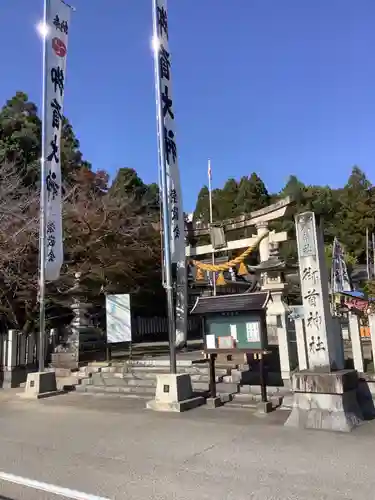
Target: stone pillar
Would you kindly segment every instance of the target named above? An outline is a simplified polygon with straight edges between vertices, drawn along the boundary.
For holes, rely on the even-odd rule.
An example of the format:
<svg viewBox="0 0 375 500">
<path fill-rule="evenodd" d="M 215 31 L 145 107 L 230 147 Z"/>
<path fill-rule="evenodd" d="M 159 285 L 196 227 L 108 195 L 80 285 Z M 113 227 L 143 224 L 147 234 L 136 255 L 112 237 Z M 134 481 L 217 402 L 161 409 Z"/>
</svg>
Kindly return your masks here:
<svg viewBox="0 0 375 500">
<path fill-rule="evenodd" d="M 21 366 L 25 366 L 26 364 L 26 357 L 27 359 L 26 352 L 26 348 L 27 336 L 24 334 L 20 334 L 19 343 L 19 365 Z"/>
<path fill-rule="evenodd" d="M 302 301 L 304 312 L 305 328 L 308 347 L 308 362 L 309 368 L 329 371 L 333 368 L 343 369 L 343 361 L 340 357 L 341 349 L 336 345 L 342 340 L 338 338 L 332 325 L 328 289 L 328 275 L 325 260 L 322 226 L 317 225 L 314 212 L 307 212 L 296 216 L 296 231 L 300 273 Z"/>
<path fill-rule="evenodd" d="M 267 325 L 276 330 L 277 334 L 277 341 L 279 349 L 280 368 L 282 380 L 290 381 L 290 371 L 291 363 L 290 348 L 287 325 L 289 312 L 286 304 L 283 299 L 285 284 L 282 278 L 282 273 L 278 270 L 272 270 L 262 274 L 262 291 L 270 292 L 272 299 L 267 307 Z M 267 236 L 261 243 L 267 244 L 267 252 L 264 247 L 260 252 L 260 261 L 265 257 L 275 259 L 279 259 L 278 244 L 273 244 L 271 250 Z M 267 225 L 263 224 L 258 230 L 258 235 L 267 230 Z"/>
<path fill-rule="evenodd" d="M 272 300 L 267 310 L 267 318 L 274 324 L 276 324 L 279 352 L 281 376 L 283 380 L 290 380 L 290 353 L 288 336 L 287 325 L 287 310 L 286 305 L 283 300 L 283 291 L 272 291 Z"/>
<path fill-rule="evenodd" d="M 33 365 L 36 360 L 35 352 L 36 340 L 35 334 L 30 334 L 28 335 L 27 344 L 27 364 L 29 365 Z"/>
<path fill-rule="evenodd" d="M 352 345 L 352 349 L 354 368 L 360 373 L 364 373 L 364 361 L 362 344 L 360 334 L 359 320 L 357 315 L 350 312 L 349 315 L 349 324 L 351 340 Z"/>
<path fill-rule="evenodd" d="M 299 317 L 295 317 L 295 321 L 296 337 L 298 357 L 298 362 L 299 370 L 304 370 L 308 369 L 306 337 L 305 333 L 304 322 L 303 318 Z"/>
<path fill-rule="evenodd" d="M 375 313 L 371 312 L 370 312 L 368 316 L 369 320 L 369 324 L 371 340 L 372 354 L 372 358 L 374 367 L 375 369 Z"/>
<path fill-rule="evenodd" d="M 259 247 L 259 254 L 260 262 L 264 262 L 268 260 L 269 260 L 269 239 L 267 236 L 260 242 Z M 268 223 L 269 222 L 265 221 L 264 222 L 260 222 L 256 224 L 257 234 L 258 237 L 262 236 L 268 232 Z"/>
<path fill-rule="evenodd" d="M 358 404 L 357 393 L 359 385 L 357 370 L 344 370 L 342 339 L 339 329 L 334 326 L 331 315 L 328 291 L 328 278 L 325 260 L 322 229 L 313 212 L 307 212 L 296 216 L 296 230 L 304 317 L 307 341 L 307 358 L 308 369 L 294 372 L 292 376 L 293 400 L 292 411 L 284 425 L 307 429 L 315 429 L 348 432 L 363 421 L 363 414 Z"/>
</svg>

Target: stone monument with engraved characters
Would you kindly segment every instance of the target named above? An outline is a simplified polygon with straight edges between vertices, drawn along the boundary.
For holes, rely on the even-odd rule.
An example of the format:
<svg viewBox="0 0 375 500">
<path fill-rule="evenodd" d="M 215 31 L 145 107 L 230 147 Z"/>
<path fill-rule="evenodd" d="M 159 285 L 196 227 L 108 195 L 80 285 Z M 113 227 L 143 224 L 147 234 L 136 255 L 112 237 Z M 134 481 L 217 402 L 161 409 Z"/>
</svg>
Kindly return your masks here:
<svg viewBox="0 0 375 500">
<path fill-rule="evenodd" d="M 342 369 L 344 362 L 340 345 L 341 339 L 337 337 L 337 330 L 333 328 L 329 300 L 328 276 L 325 258 L 322 227 L 318 225 L 314 212 L 307 212 L 296 216 L 296 230 L 299 264 L 302 302 L 304 313 L 309 369 L 324 371 Z"/>
<path fill-rule="evenodd" d="M 344 370 L 343 342 L 339 330 L 334 326 L 330 310 L 328 286 L 328 274 L 325 260 L 322 224 L 313 212 L 305 212 L 295 217 L 302 302 L 302 312 L 305 326 L 307 359 L 307 369 L 292 374 L 293 404 L 292 411 L 285 425 L 303 428 L 317 429 L 348 432 L 362 421 L 362 414 L 357 401 L 358 375 L 355 370 Z"/>
</svg>

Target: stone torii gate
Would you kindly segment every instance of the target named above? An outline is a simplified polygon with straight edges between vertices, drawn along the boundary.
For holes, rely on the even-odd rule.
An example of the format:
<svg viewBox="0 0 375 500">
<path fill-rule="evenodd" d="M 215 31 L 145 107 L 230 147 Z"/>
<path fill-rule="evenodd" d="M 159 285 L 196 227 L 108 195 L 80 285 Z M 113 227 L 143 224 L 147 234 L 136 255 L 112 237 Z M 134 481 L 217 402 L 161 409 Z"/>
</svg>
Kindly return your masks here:
<svg viewBox="0 0 375 500">
<path fill-rule="evenodd" d="M 220 246 L 216 247 L 211 244 L 207 244 L 194 247 L 190 245 L 186 245 L 186 256 L 190 258 L 205 255 L 210 255 L 214 252 L 222 252 L 235 250 L 250 247 L 256 242 L 258 238 L 268 231 L 269 223 L 290 214 L 294 208 L 294 200 L 290 197 L 286 197 L 279 201 L 262 209 L 253 212 L 248 215 L 243 215 L 239 217 L 221 222 L 220 226 L 225 234 L 233 230 L 244 229 L 248 227 L 255 226 L 257 230 L 257 234 L 248 238 L 243 238 L 233 241 L 228 241 L 225 246 Z M 278 245 L 282 242 L 288 239 L 286 231 L 276 233 L 275 231 L 271 231 L 260 243 L 259 252 L 261 262 L 269 260 L 269 245 L 272 243 Z M 211 234 L 211 228 L 210 224 L 202 224 L 198 221 L 193 225 L 192 236 L 197 237 Z"/>
<path fill-rule="evenodd" d="M 250 247 L 255 244 L 260 237 L 268 233 L 261 241 L 259 245 L 259 254 L 260 262 L 264 263 L 270 261 L 270 247 L 276 254 L 280 243 L 288 240 L 287 232 L 281 232 L 269 231 L 269 224 L 273 221 L 294 213 L 295 200 L 291 197 L 287 197 L 267 207 L 239 217 L 221 222 L 220 226 L 223 238 L 220 245 L 207 244 L 196 246 L 186 245 L 186 258 L 194 258 L 218 252 L 230 251 Z M 266 265 L 262 274 L 262 289 L 270 292 L 272 299 L 267 310 L 267 322 L 274 342 L 279 344 L 281 372 L 283 379 L 289 379 L 290 371 L 290 356 L 287 327 L 289 310 L 283 299 L 284 290 L 286 286 L 282 278 L 282 270 L 269 272 Z M 198 221 L 191 227 L 189 236 L 195 238 L 205 235 L 211 235 L 211 241 L 215 240 L 210 224 L 203 224 Z M 234 230 L 244 229 L 255 226 L 257 233 L 252 236 L 226 242 L 225 234 Z"/>
</svg>

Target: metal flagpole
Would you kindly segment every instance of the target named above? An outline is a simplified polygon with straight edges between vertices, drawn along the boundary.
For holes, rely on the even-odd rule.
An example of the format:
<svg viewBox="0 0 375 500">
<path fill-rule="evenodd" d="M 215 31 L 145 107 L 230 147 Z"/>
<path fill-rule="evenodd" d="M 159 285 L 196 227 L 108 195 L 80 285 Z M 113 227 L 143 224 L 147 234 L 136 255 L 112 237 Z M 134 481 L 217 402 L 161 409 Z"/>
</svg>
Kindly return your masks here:
<svg viewBox="0 0 375 500">
<path fill-rule="evenodd" d="M 40 235 L 39 239 L 40 251 L 39 284 L 40 327 L 39 334 L 39 355 L 38 368 L 39 372 L 43 372 L 45 367 L 44 353 L 45 331 L 45 287 L 46 253 L 45 237 L 46 235 L 45 218 L 46 198 L 46 154 L 47 156 L 46 145 L 47 125 L 46 112 L 47 108 L 46 104 L 47 98 L 47 77 L 46 73 L 47 63 L 47 17 L 49 5 L 49 0 L 44 0 L 43 31 L 43 56 L 42 77 L 43 81 L 42 86 L 42 128 L 41 167 L 40 192 Z"/>
<path fill-rule="evenodd" d="M 161 171 L 161 179 L 163 223 L 164 257 L 164 268 L 165 284 L 167 299 L 168 325 L 170 361 L 170 373 L 174 374 L 177 373 L 177 368 L 175 342 L 175 318 L 172 275 L 172 264 L 170 242 L 171 238 L 170 217 L 170 202 L 168 194 L 166 154 L 165 148 L 164 125 L 163 113 L 161 97 L 161 83 L 159 59 L 160 47 L 158 32 L 157 0 L 153 0 L 153 45 L 155 73 L 155 82 L 157 105 L 157 122 L 158 134 L 159 156 L 159 164 Z"/>
<path fill-rule="evenodd" d="M 212 179 L 211 160 L 209 158 L 208 163 L 208 179 L 209 195 L 209 199 L 210 221 L 210 225 L 212 229 L 213 219 L 213 214 L 212 193 L 212 187 L 211 183 Z M 213 286 L 213 293 L 215 297 L 216 295 L 216 274 L 214 270 L 212 274 Z M 212 247 L 212 264 L 215 265 L 215 254 L 213 246 Z"/>
</svg>

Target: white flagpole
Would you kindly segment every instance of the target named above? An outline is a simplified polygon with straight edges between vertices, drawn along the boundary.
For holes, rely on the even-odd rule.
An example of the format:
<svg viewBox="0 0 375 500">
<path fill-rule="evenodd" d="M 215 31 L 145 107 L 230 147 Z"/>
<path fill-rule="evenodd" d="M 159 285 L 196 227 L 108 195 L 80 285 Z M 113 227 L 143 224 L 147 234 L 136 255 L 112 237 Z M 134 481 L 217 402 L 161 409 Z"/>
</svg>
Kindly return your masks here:
<svg viewBox="0 0 375 500">
<path fill-rule="evenodd" d="M 44 0 L 43 29 L 42 35 L 43 37 L 43 56 L 42 77 L 43 81 L 42 86 L 42 142 L 41 167 L 40 192 L 40 235 L 39 239 L 40 251 L 39 280 L 40 326 L 39 335 L 39 353 L 38 368 L 39 372 L 43 372 L 45 363 L 44 354 L 45 328 L 45 281 L 46 259 L 46 252 L 45 237 L 46 233 L 45 220 L 46 194 L 46 158 L 47 154 L 46 147 L 47 119 L 46 114 L 47 104 L 46 106 L 47 96 L 47 76 L 46 72 L 47 64 L 47 39 L 48 33 L 47 16 L 49 5 L 49 0 Z"/>
<path fill-rule="evenodd" d="M 41 373 L 45 370 L 45 298 L 46 280 L 53 281 L 59 279 L 63 258 L 61 181 L 61 122 L 63 118 L 63 106 L 68 35 L 70 20 L 70 10 L 75 10 L 62 0 L 44 0 L 44 11 L 43 22 L 38 27 L 43 39 L 43 66 L 42 75 L 43 85 L 42 108 L 42 135 L 41 158 L 40 202 L 39 269 L 39 306 L 40 310 L 38 368 Z"/>
<path fill-rule="evenodd" d="M 211 184 L 212 178 L 211 161 L 209 158 L 208 163 L 208 177 L 209 199 L 209 205 L 210 221 L 210 225 L 212 229 L 213 219 L 213 214 L 212 193 L 212 182 Z M 212 274 L 213 286 L 213 293 L 215 297 L 216 295 L 216 274 L 214 270 Z M 215 265 L 215 254 L 213 246 L 212 247 L 212 264 Z"/>
<path fill-rule="evenodd" d="M 170 214 L 170 202 L 168 194 L 167 173 L 167 168 L 166 159 L 163 108 L 161 97 L 160 50 L 160 42 L 158 34 L 158 27 L 157 0 L 153 0 L 153 42 L 155 74 L 155 81 L 157 104 L 158 141 L 159 151 L 159 164 L 161 171 L 161 180 L 163 219 L 164 262 L 164 267 L 165 285 L 167 297 L 168 326 L 169 342 L 170 364 L 170 372 L 174 375 L 177 371 L 177 367 L 175 343 L 175 318 L 172 275 L 172 260 L 170 243 L 171 239 Z"/>
</svg>

